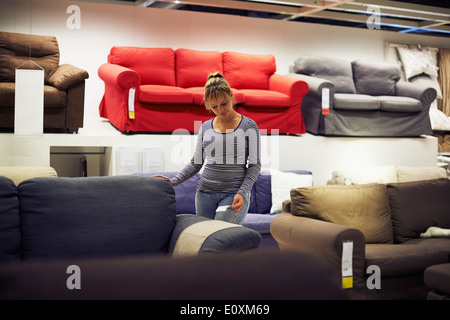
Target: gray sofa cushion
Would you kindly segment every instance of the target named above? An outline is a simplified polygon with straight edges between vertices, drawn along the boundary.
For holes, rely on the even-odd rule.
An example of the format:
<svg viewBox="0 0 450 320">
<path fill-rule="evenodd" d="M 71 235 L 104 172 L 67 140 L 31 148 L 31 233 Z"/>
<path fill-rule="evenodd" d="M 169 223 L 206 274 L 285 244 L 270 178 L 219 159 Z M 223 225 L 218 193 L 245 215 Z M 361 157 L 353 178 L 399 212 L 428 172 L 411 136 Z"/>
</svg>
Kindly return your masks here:
<svg viewBox="0 0 450 320">
<path fill-rule="evenodd" d="M 368 95 L 360 94 L 352 94 L 337 93 L 335 96 L 334 104 L 333 108 L 340 110 L 358 110 L 369 111 L 380 110 L 380 101 L 376 98 Z"/>
<path fill-rule="evenodd" d="M 395 95 L 395 83 L 400 79 L 401 71 L 397 65 L 385 62 L 356 60 L 351 63 L 353 72 L 354 81 L 357 93 L 372 95 L 376 96 L 379 95 Z"/>
<path fill-rule="evenodd" d="M 19 201 L 16 187 L 13 181 L 0 175 L 0 262 L 15 260 L 20 260 L 20 249 L 21 241 L 19 207 Z"/>
<path fill-rule="evenodd" d="M 409 113 L 420 112 L 422 111 L 422 103 L 418 100 L 408 97 L 386 96 L 379 96 L 378 98 L 380 102 L 380 108 L 382 111 L 395 112 L 405 112 Z"/>
<path fill-rule="evenodd" d="M 18 186 L 21 208 L 23 243 L 23 259 L 42 258 L 51 258 L 125 255 L 130 254 L 161 253 L 167 252 L 171 234 L 175 223 L 176 208 L 174 191 L 169 182 L 164 179 L 148 177 L 126 176 L 110 176 L 106 177 L 72 178 L 35 178 L 24 181 Z"/>
<path fill-rule="evenodd" d="M 391 211 L 394 236 L 395 241 L 401 243 L 414 238 L 419 238 L 420 234 L 425 232 L 429 227 L 433 226 L 446 229 L 450 229 L 450 180 L 446 178 L 427 180 L 413 182 L 397 183 L 388 184 L 387 187 Z"/>
<path fill-rule="evenodd" d="M 335 92 L 340 93 L 356 93 L 353 80 L 352 67 L 349 61 L 339 59 L 308 55 L 304 55 L 295 60 L 292 69 L 295 73 L 303 74 L 328 80 L 332 82 L 335 86 Z"/>
</svg>

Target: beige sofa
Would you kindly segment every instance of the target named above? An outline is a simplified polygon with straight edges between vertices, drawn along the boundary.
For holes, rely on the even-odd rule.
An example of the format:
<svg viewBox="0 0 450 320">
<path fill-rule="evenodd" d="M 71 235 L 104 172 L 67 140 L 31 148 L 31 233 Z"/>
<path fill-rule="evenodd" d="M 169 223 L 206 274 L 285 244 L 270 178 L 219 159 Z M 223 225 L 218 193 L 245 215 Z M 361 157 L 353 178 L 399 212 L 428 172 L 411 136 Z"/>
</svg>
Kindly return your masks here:
<svg viewBox="0 0 450 320">
<path fill-rule="evenodd" d="M 353 299 L 425 299 L 428 292 L 423 279 L 424 270 L 431 265 L 449 262 L 450 246 L 450 239 L 429 232 L 431 227 L 450 232 L 450 182 L 443 168 L 423 168 L 421 177 L 417 168 L 395 167 L 396 171 L 392 171 L 391 179 L 397 174 L 397 180 L 410 182 L 365 183 L 356 185 L 354 181 L 363 182 L 363 175 L 361 171 L 352 173 L 335 172 L 332 180 L 336 183 L 352 178 L 347 184 L 338 184 L 291 189 L 291 199 L 283 202 L 283 212 L 272 221 L 270 231 L 282 251 L 295 250 L 306 251 L 320 257 L 329 264 L 336 280 L 341 282 Z M 372 173 L 382 168 L 372 168 L 371 174 L 367 170 L 365 178 L 369 181 Z M 414 176 L 418 181 L 410 181 Z"/>
<path fill-rule="evenodd" d="M 0 175 L 8 178 L 12 180 L 17 187 L 22 181 L 32 178 L 37 177 L 58 177 L 56 170 L 52 167 L 40 166 L 0 166 Z"/>
</svg>

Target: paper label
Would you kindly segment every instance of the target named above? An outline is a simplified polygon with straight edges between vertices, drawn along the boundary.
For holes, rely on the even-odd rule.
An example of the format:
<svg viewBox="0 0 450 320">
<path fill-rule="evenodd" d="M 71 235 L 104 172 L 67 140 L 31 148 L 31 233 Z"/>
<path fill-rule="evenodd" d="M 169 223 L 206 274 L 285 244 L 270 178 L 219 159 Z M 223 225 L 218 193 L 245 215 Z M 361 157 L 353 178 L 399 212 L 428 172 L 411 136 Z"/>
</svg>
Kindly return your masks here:
<svg viewBox="0 0 450 320">
<path fill-rule="evenodd" d="M 322 114 L 327 115 L 325 114 L 329 114 L 330 98 L 330 89 L 328 88 L 323 88 L 322 91 Z"/>
<path fill-rule="evenodd" d="M 353 286 L 353 277 L 352 279 L 353 274 L 352 265 L 353 245 L 353 241 L 345 241 L 344 243 L 343 241 L 342 260 L 342 274 L 343 280 L 342 282 L 343 288 L 352 288 Z"/>
<path fill-rule="evenodd" d="M 128 108 L 129 118 L 131 119 L 135 119 L 135 111 L 134 107 L 135 93 L 135 88 L 131 88 L 129 89 L 128 104 Z"/>
</svg>

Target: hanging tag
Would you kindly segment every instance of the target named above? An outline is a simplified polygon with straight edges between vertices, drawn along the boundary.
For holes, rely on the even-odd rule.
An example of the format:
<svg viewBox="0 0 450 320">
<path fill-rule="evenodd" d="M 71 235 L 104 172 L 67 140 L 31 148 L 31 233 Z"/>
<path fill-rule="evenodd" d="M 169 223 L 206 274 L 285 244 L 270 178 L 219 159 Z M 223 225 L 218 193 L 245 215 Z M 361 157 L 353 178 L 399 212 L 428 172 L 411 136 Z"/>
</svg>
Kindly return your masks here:
<svg viewBox="0 0 450 320">
<path fill-rule="evenodd" d="M 129 90 L 128 103 L 128 107 L 129 119 L 135 119 L 135 108 L 134 110 L 135 93 L 136 89 L 134 88 L 130 88 Z"/>
<path fill-rule="evenodd" d="M 323 115 L 327 115 L 329 114 L 330 98 L 330 89 L 328 88 L 323 88 L 322 91 L 322 113 Z"/>
<path fill-rule="evenodd" d="M 342 286 L 344 289 L 353 287 L 353 274 L 352 265 L 353 245 L 353 241 L 345 241 L 344 243 L 343 241 L 342 260 Z"/>
</svg>

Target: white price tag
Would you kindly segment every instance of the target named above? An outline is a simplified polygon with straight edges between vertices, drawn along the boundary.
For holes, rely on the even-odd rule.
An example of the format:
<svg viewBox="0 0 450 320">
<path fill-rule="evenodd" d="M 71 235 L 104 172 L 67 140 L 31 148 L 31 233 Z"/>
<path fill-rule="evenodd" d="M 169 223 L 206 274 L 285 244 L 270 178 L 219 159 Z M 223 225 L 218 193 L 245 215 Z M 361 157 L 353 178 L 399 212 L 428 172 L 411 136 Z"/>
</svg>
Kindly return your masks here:
<svg viewBox="0 0 450 320">
<path fill-rule="evenodd" d="M 352 266 L 353 246 L 353 242 L 351 241 L 345 241 L 344 243 L 343 241 L 342 260 L 342 274 L 343 280 L 342 282 L 343 288 L 351 288 L 353 285 L 353 277 L 352 279 L 353 273 Z"/>
</svg>

